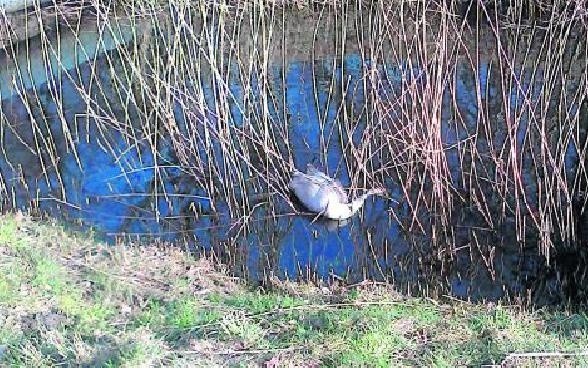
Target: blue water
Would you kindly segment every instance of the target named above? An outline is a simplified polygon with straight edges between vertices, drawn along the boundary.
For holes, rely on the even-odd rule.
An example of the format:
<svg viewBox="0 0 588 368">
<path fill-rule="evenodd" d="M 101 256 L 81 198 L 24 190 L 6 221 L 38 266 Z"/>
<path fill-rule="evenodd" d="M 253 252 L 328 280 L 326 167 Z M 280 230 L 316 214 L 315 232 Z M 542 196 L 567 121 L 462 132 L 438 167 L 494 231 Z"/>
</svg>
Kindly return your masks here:
<svg viewBox="0 0 588 368">
<path fill-rule="evenodd" d="M 94 35 L 81 40 L 87 53 L 54 55 L 50 71 L 38 66 L 15 88 L 7 87 L 16 69 L 3 70 L 0 79 L 3 153 L 0 157 L 0 190 L 3 208 L 37 209 L 50 215 L 96 229 L 107 240 L 138 237 L 186 243 L 194 250 L 214 251 L 223 259 L 230 259 L 234 272 L 256 281 L 269 274 L 292 278 L 310 275 L 325 279 L 335 275 L 353 281 L 369 278 L 390 281 L 404 290 L 451 294 L 460 298 L 493 299 L 526 293 L 527 289 L 539 290 L 557 281 L 542 269 L 545 263 L 534 247 L 521 248 L 507 218 L 495 223 L 499 231 L 475 230 L 488 228 L 488 221 L 469 203 L 455 205 L 451 229 L 437 236 L 452 238 L 455 252 L 440 249 L 432 240 L 430 229 L 435 217 L 421 208 L 415 216 L 398 183 L 392 180 L 386 182 L 391 197 L 369 200 L 362 214 L 341 225 L 290 214 L 292 210 L 283 199 L 275 198 L 278 218 L 262 205 L 244 230 L 231 215 L 228 203 L 221 198 L 211 199 L 192 177 L 183 171 L 167 137 L 157 136 L 159 151 L 156 158 L 145 138 L 138 113 L 130 105 L 124 109 L 96 90 L 89 92 L 96 105 L 90 106 L 96 111 L 103 109 L 112 113 L 85 118 L 89 107 L 79 88 L 86 90 L 95 77 L 101 86 L 112 86 L 111 76 L 107 71 L 94 76 L 85 54 L 100 55 L 92 63 L 99 70 L 108 70 L 108 60 L 116 57 L 116 47 L 132 39 L 123 32 L 120 37 L 108 37 L 99 42 Z M 348 186 L 350 181 L 337 135 L 329 139 L 329 135 L 342 120 L 338 110 L 342 104 L 360 110 L 366 101 L 362 78 L 363 68 L 369 65 L 356 54 L 348 54 L 340 64 L 327 60 L 289 62 L 285 70 L 280 66 L 273 67 L 274 76 L 285 72 L 285 87 L 278 76 L 270 80 L 277 97 L 285 93 L 285 106 L 278 105 L 268 111 L 271 122 L 281 122 L 287 115 L 294 163 L 300 169 L 313 162 Z M 459 122 L 452 113 L 452 100 L 447 96 L 442 111 L 442 137 L 452 186 L 465 193 L 463 166 L 470 163 L 461 148 L 477 132 L 477 91 L 486 102 L 496 98 L 498 86 L 488 76 L 488 64 L 482 62 L 478 71 L 480 86 L 473 83 L 472 70 L 458 66 L 456 107 L 462 113 Z M 403 79 L 424 83 L 424 71 L 391 65 L 377 69 L 387 74 L 376 93 L 394 98 Z M 243 125 L 243 87 L 234 73 L 229 87 L 234 97 L 230 102 L 231 124 Z M 522 163 L 531 206 L 535 203 L 531 163 Z M 22 101 L 22 96 L 31 94 L 33 87 L 39 97 L 39 105 L 30 112 Z M 214 84 L 204 81 L 208 111 L 215 111 Z M 173 115 L 182 133 L 187 113 L 177 104 Z M 571 143 L 564 158 L 568 169 L 572 171 L 576 158 L 576 150 Z M 480 259 L 494 247 L 493 272 L 487 270 Z M 516 134 L 516 143 L 523 146 L 527 121 L 523 118 Z M 359 117 L 353 138 L 357 144 L 365 128 L 365 117 Z M 494 129 L 493 145 L 505 144 L 506 132 Z M 108 128 L 107 119 L 113 117 L 126 124 L 124 130 Z M 476 142 L 480 154 L 490 153 L 487 139 Z M 517 91 L 510 93 L 512 104 L 519 102 Z M 544 295 L 544 303 L 556 299 L 558 295 Z M 340 93 L 343 83 L 349 87 L 344 97 Z M 329 87 L 332 83 L 336 93 L 329 98 Z M 76 40 L 63 48 L 75 49 Z M 393 111 L 388 118 L 393 120 L 399 117 Z M 216 121 L 212 113 L 205 118 Z M 424 227 L 415 226 L 416 218 Z M 60 88 L 53 82 L 58 76 Z M 62 104 L 55 103 L 57 93 Z M 319 86 L 315 100 L 315 85 Z"/>
</svg>

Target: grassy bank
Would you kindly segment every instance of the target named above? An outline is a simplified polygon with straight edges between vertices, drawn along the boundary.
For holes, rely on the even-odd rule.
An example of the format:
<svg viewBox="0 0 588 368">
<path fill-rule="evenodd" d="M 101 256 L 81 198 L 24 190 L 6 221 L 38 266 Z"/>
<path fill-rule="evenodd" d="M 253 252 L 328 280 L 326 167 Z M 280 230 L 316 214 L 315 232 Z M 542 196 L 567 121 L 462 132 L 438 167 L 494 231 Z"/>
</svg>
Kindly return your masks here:
<svg viewBox="0 0 588 368">
<path fill-rule="evenodd" d="M 588 316 L 556 310 L 531 311 L 499 305 L 477 305 L 461 302 L 442 304 L 429 300 L 402 297 L 385 286 L 323 287 L 277 282 L 272 291 L 252 289 L 206 260 L 197 260 L 176 249 L 156 245 L 116 247 L 101 244 L 52 224 L 34 221 L 24 216 L 0 216 L 0 344 L 1 364 L 12 366 L 105 366 L 109 367 L 190 366 L 390 366 L 444 366 L 477 365 L 503 361 L 510 353 L 538 353 L 508 358 L 508 364 L 531 366 L 548 363 L 570 365 L 588 361 L 581 357 L 548 357 L 545 352 L 578 352 L 588 346 Z"/>
</svg>

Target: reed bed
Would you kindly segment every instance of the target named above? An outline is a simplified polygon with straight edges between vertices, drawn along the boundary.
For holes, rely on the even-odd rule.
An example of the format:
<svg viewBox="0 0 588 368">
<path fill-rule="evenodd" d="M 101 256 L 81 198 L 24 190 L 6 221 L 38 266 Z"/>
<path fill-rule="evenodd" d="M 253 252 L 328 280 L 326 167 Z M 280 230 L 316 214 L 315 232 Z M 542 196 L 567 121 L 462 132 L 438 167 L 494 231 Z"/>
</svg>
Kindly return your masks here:
<svg viewBox="0 0 588 368">
<path fill-rule="evenodd" d="M 270 225 L 278 217 L 296 213 L 287 189 L 290 169 L 305 163 L 300 157 L 301 137 L 293 136 L 296 111 L 288 111 L 286 79 L 292 60 L 307 60 L 313 65 L 313 98 L 318 117 L 319 147 L 311 153 L 324 167 L 334 167 L 329 151 L 340 150 L 333 175 L 347 174 L 353 191 L 377 185 L 398 188 L 386 216 L 400 224 L 407 234 L 426 235 L 442 258 L 452 258 L 463 246 L 481 255 L 490 270 L 497 247 L 538 246 L 548 263 L 555 248 L 585 244 L 577 229 L 585 225 L 587 89 L 587 13 L 581 2 L 513 2 L 507 9 L 492 1 L 474 2 L 460 6 L 447 2 L 340 1 L 336 2 L 218 1 L 171 0 L 167 2 L 127 0 L 108 6 L 85 2 L 76 20 L 61 18 L 52 31 L 39 27 L 43 54 L 47 59 L 60 48 L 53 33 L 80 32 L 84 24 L 93 23 L 101 36 L 120 34 L 121 23 L 132 28 L 130 41 L 106 54 L 106 65 L 95 63 L 96 74 L 82 83 L 75 69 L 47 75 L 50 95 L 60 117 L 61 137 L 56 139 L 55 121 L 29 119 L 34 151 L 46 172 L 60 170 L 55 140 L 65 141 L 71 151 L 77 152 L 77 125 L 95 124 L 105 150 L 113 150 L 112 131 L 120 132 L 129 148 L 142 147 L 155 159 L 142 169 L 155 172 L 150 194 L 172 203 L 173 191 L 162 182 L 170 166 L 190 177 L 200 196 L 209 199 L 210 214 L 229 211 L 232 233 L 240 235 Z M 66 120 L 58 88 L 65 78 L 71 80 L 86 103 L 85 112 L 76 122 Z M 15 89 L 32 116 L 44 104 L 35 89 L 23 89 L 16 74 Z M 360 55 L 360 79 L 353 80 L 343 66 L 349 53 Z M 333 66 L 326 85 L 318 83 L 318 59 Z M 7 178 L 0 178 L 0 191 L 7 207 L 13 192 Z M 191 205 L 182 210 L 196 223 L 203 210 Z M 0 110 L 0 125 L 5 132 L 16 124 Z M 67 202 L 69 196 L 60 180 L 59 201 Z M 21 44 L 11 44 L 6 50 L 8 62 Z M 515 240 L 500 235 L 502 231 L 515 231 Z M 314 30 L 298 28 L 311 23 Z M 293 17 L 304 25 L 292 24 Z"/>
</svg>

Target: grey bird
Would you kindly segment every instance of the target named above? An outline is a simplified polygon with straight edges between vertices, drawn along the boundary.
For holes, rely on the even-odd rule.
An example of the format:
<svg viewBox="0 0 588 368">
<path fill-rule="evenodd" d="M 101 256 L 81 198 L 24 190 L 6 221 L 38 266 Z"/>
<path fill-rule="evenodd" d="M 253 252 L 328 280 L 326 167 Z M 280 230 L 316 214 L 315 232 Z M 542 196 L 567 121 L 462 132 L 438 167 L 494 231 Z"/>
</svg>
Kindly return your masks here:
<svg viewBox="0 0 588 368">
<path fill-rule="evenodd" d="M 380 188 L 368 190 L 366 193 L 348 202 L 347 193 L 339 181 L 328 176 L 324 173 L 315 168 L 312 164 L 308 164 L 306 174 L 294 169 L 289 183 L 289 187 L 304 206 L 310 211 L 321 215 L 327 218 L 335 220 L 343 220 L 352 217 L 363 205 L 368 196 L 386 193 L 385 189 Z"/>
</svg>

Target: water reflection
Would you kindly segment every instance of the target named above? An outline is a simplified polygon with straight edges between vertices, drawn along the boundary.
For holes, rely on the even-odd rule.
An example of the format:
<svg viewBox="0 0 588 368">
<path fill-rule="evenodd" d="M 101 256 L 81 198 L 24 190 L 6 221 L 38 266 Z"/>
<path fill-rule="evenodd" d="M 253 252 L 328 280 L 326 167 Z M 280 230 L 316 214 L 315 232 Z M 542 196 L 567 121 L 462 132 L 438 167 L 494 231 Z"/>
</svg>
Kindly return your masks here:
<svg viewBox="0 0 588 368">
<path fill-rule="evenodd" d="M 0 73 L 3 154 L 0 160 L 0 189 L 3 208 L 37 208 L 52 215 L 94 227 L 112 241 L 118 236 L 155 238 L 184 243 L 193 249 L 214 252 L 238 273 L 257 281 L 273 274 L 282 277 L 343 277 L 351 282 L 368 278 L 390 281 L 405 291 L 479 299 L 532 294 L 538 304 L 561 301 L 562 296 L 557 276 L 549 270 L 533 241 L 538 234 L 513 226 L 512 217 L 487 217 L 487 213 L 499 213 L 509 199 L 496 197 L 491 183 L 501 171 L 494 163 L 508 158 L 484 161 L 513 135 L 515 144 L 525 147 L 529 120 L 520 118 L 513 133 L 490 126 L 480 126 L 479 114 L 488 114 L 486 121 L 498 127 L 506 117 L 493 114 L 502 108 L 496 99 L 500 87 L 487 61 L 482 61 L 476 75 L 464 65 L 457 65 L 456 99 L 447 92 L 442 110 L 442 142 L 452 188 L 459 194 L 444 229 L 433 234 L 431 224 L 438 221 L 433 211 L 409 205 L 402 184 L 389 178 L 385 181 L 392 198 L 370 198 L 361 214 L 344 223 L 293 215 L 293 209 L 284 197 L 274 193 L 270 198 L 248 198 L 254 212 L 247 218 L 235 217 L 228 201 L 213 197 L 185 171 L 168 136 L 147 134 L 137 106 L 120 101 L 112 73 L 125 67 L 113 50 L 134 38 L 123 30 L 120 37 L 99 37 L 90 32 L 78 39 L 63 35 L 61 52 L 51 60 L 52 70 L 60 70 L 68 78 L 60 78 L 59 88 L 44 70 L 43 55 L 31 55 L 33 66 L 29 75 L 15 84 L 16 68 L 8 67 Z M 328 60 L 289 62 L 285 70 L 276 65 L 271 71 L 282 78 L 271 79 L 276 94 L 285 96 L 285 105 L 266 112 L 275 121 L 287 117 L 294 164 L 299 168 L 317 160 L 329 174 L 337 176 L 347 187 L 352 181 L 342 155 L 348 148 L 338 136 L 342 106 L 365 110 L 364 63 L 358 54 L 349 53 L 339 63 Z M 387 64 L 377 94 L 395 99 L 400 81 L 412 78 L 418 83 L 425 83 L 422 71 Z M 526 214 L 537 207 L 534 161 L 520 157 L 521 184 L 528 200 Z M 243 124 L 243 87 L 236 77 L 229 81 L 234 100 L 230 101 L 232 124 Z M 541 79 L 525 80 L 510 92 L 511 104 L 521 103 L 521 94 L 535 100 L 541 87 Z M 384 122 L 392 130 L 402 130 L 400 114 L 392 109 Z M 361 140 L 367 125 L 360 112 L 351 141 Z M 210 111 L 214 111 L 216 87 L 203 81 Z M 577 154 L 571 145 L 565 149 L 566 168 L 572 171 Z M 172 113 L 180 128 L 187 117 L 179 102 Z M 477 186 L 472 186 L 471 169 L 474 162 L 478 165 Z M 217 117 L 211 112 L 206 118 L 213 122 Z M 90 61 L 81 55 L 99 55 Z M 428 190 L 433 190 L 431 182 L 422 184 Z M 85 53 L 74 52 L 83 44 Z M 23 51 L 15 60 L 28 57 Z M 127 84 L 129 96 L 133 85 Z M 480 111 L 481 100 L 486 110 Z"/>
</svg>

